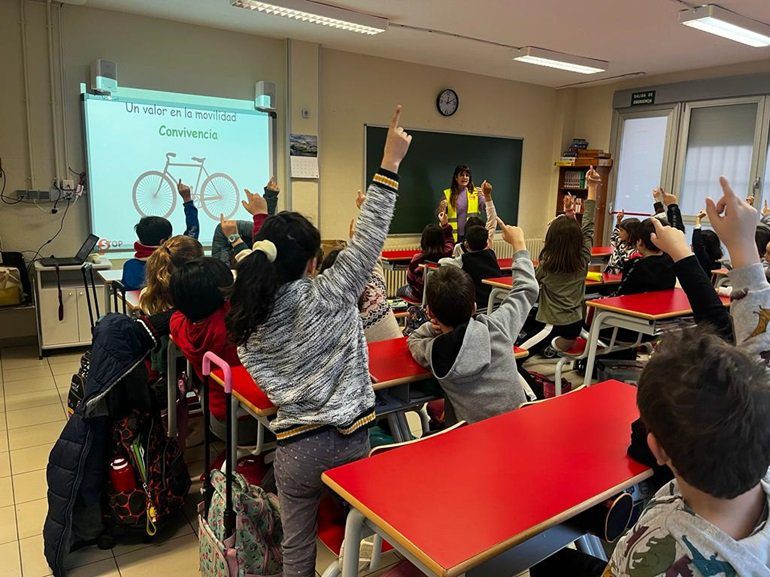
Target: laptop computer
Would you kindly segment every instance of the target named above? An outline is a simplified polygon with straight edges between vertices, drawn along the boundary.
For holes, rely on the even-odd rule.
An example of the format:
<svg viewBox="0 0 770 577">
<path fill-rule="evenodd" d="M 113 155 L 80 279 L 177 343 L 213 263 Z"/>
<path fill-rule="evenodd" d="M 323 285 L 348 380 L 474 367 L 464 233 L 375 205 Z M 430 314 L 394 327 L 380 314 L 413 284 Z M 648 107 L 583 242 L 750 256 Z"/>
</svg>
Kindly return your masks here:
<svg viewBox="0 0 770 577">
<path fill-rule="evenodd" d="M 65 258 L 49 257 L 42 258 L 40 262 L 44 266 L 52 267 L 55 266 L 79 266 L 83 264 L 91 253 L 99 240 L 98 236 L 90 234 L 87 238 L 74 257 Z"/>
</svg>

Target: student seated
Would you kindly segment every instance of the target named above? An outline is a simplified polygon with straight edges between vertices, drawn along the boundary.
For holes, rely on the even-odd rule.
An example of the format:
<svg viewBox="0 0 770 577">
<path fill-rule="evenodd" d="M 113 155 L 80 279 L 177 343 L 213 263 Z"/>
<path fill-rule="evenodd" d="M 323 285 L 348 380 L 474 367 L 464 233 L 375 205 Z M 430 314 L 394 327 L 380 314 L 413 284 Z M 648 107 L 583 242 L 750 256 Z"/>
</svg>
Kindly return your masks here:
<svg viewBox="0 0 770 577">
<path fill-rule="evenodd" d="M 657 575 L 767 575 L 770 568 L 768 515 L 770 486 L 770 427 L 770 389 L 766 357 L 770 339 L 762 314 L 770 308 L 770 287 L 763 273 L 753 241 L 756 212 L 733 192 L 725 178 L 720 179 L 724 194 L 719 204 L 706 200 L 710 222 L 727 247 L 735 269 L 729 273 L 735 289 L 741 296 L 733 301 L 731 309 L 737 347 L 698 329 L 666 338 L 641 375 L 637 400 L 641 417 L 648 430 L 647 442 L 658 463 L 669 466 L 677 479 L 659 490 L 630 532 L 621 539 L 605 572 L 605 576 Z M 668 249 L 676 245 L 663 240 Z"/>
<path fill-rule="evenodd" d="M 488 232 L 488 248 L 492 249 L 497 222 L 497 214 L 493 204 L 490 211 L 490 205 L 492 202 L 492 185 L 486 180 L 482 182 L 481 189 L 485 199 L 486 223 L 478 216 L 469 216 L 466 221 L 464 230 L 468 230 L 474 226 L 480 226 L 485 227 Z M 456 258 L 468 251 L 467 245 L 463 242 L 459 242 L 455 244 L 452 253 L 452 257 Z"/>
<path fill-rule="evenodd" d="M 609 260 L 604 272 L 615 274 L 621 273 L 627 261 L 636 254 L 636 242 L 640 221 L 635 218 L 624 219 L 624 211 L 619 211 L 616 216 L 616 224 L 613 230 L 610 243 L 612 250 Z"/>
<path fill-rule="evenodd" d="M 615 294 L 621 295 L 660 290 L 673 289 L 676 283 L 676 278 L 673 263 L 670 257 L 659 249 L 651 239 L 651 235 L 656 231 L 651 217 L 642 222 L 638 229 L 638 236 L 636 248 L 641 257 L 628 260 L 623 268 L 621 282 Z"/>
<path fill-rule="evenodd" d="M 474 282 L 477 308 L 486 309 L 489 297 L 492 287 L 483 283 L 483 279 L 504 276 L 499 266 L 495 252 L 491 247 L 495 232 L 497 215 L 492 199 L 492 187 L 485 180 L 481 187 L 485 192 L 485 203 L 489 225 L 485 228 L 477 225 L 466 225 L 464 242 L 460 243 L 463 247 L 463 252 L 457 257 L 440 259 L 439 264 L 444 265 L 448 264 L 460 267 L 468 273 Z M 490 218 L 494 218 L 494 224 L 490 229 L 489 222 Z"/>
<path fill-rule="evenodd" d="M 418 266 L 427 262 L 437 262 L 441 259 L 450 255 L 454 245 L 454 240 L 452 228 L 445 213 L 439 213 L 439 225 L 430 224 L 425 227 L 422 233 L 420 245 L 421 251 L 413 256 L 408 266 L 407 275 L 407 285 L 400 287 L 397 291 L 397 296 L 407 300 L 421 302 L 424 288 L 424 271 Z"/>
<path fill-rule="evenodd" d="M 511 290 L 498 308 L 489 315 L 474 315 L 476 309 L 474 283 L 468 274 L 453 266 L 444 266 L 432 274 L 426 295 L 430 322 L 424 324 L 408 337 L 408 346 L 415 360 L 424 367 L 430 368 L 446 394 L 445 412 L 447 426 L 462 420 L 476 422 L 517 408 L 527 399 L 519 382 L 515 359 L 512 350 L 515 339 L 538 295 L 538 288 L 530 256 L 525 246 L 522 230 L 518 227 L 502 225 L 504 240 L 514 247 L 513 272 L 514 283 Z"/>
<path fill-rule="evenodd" d="M 151 254 L 165 241 L 172 236 L 172 225 L 166 218 L 155 216 L 145 216 L 134 226 L 139 240 L 134 245 L 135 253 L 134 258 L 127 260 L 123 267 L 123 276 L 121 281 L 127 290 L 138 290 L 145 286 L 146 279 L 145 274 L 146 263 Z M 180 181 L 177 185 L 177 190 L 182 198 L 186 224 L 184 235 L 197 239 L 199 232 L 198 210 L 191 199 L 191 189 Z"/>
<path fill-rule="evenodd" d="M 228 266 L 213 257 L 203 257 L 188 261 L 175 269 L 171 277 L 170 290 L 176 310 L 171 317 L 170 332 L 175 344 L 190 363 L 199 379 L 203 380 L 202 367 L 204 354 L 208 351 L 215 353 L 233 367 L 240 364 L 235 343 L 228 337 L 224 319 L 230 310 L 229 293 L 234 281 L 232 273 Z M 221 439 L 226 439 L 226 403 L 223 388 L 213 383 L 209 386 L 208 405 L 212 417 L 210 430 Z M 251 417 L 239 420 L 238 433 L 238 442 L 246 445 L 256 439 L 256 423 Z"/>
<path fill-rule="evenodd" d="M 242 249 L 250 247 L 253 241 L 255 222 L 245 221 L 235 221 L 237 229 L 235 233 L 226 235 L 223 231 L 221 223 L 216 226 L 212 241 L 211 256 L 220 260 L 229 266 L 233 266 L 236 262 L 234 257 L 236 252 L 233 242 L 236 236 L 244 242 Z M 259 198 L 259 194 L 252 194 L 246 189 L 246 200 L 241 203 L 247 211 L 254 217 L 261 213 L 263 207 L 267 215 L 275 214 L 280 188 L 276 180 L 273 176 L 265 187 L 263 196 Z"/>
</svg>

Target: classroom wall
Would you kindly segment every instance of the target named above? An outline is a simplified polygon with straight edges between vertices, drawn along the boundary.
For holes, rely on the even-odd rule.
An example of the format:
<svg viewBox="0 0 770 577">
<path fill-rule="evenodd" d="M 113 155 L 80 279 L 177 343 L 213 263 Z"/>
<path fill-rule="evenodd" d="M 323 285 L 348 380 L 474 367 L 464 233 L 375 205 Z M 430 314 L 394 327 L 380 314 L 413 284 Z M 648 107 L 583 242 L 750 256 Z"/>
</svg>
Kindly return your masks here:
<svg viewBox="0 0 770 577">
<path fill-rule="evenodd" d="M 321 229 L 324 237 L 346 237 L 349 220 L 355 215 L 354 199 L 357 190 L 365 184 L 361 168 L 364 161 L 364 124 L 387 125 L 395 103 L 405 106 L 401 121 L 406 128 L 524 138 L 519 221 L 527 237 L 541 235 L 553 207 L 542 196 L 550 193 L 553 170 L 553 140 L 556 128 L 555 114 L 557 93 L 555 89 L 432 67 L 401 62 L 328 49 L 321 49 L 320 100 L 321 116 L 319 140 L 319 152 L 322 178 L 321 187 Z M 449 86 L 457 91 L 460 101 L 458 113 L 445 119 L 436 111 L 435 100 L 440 90 Z M 424 191 L 438 200 L 441 190 Z M 398 239 L 407 243 L 415 239 Z M 474 175 L 477 181 L 484 175 Z M 447 184 L 452 175 L 447 173 Z"/>
</svg>

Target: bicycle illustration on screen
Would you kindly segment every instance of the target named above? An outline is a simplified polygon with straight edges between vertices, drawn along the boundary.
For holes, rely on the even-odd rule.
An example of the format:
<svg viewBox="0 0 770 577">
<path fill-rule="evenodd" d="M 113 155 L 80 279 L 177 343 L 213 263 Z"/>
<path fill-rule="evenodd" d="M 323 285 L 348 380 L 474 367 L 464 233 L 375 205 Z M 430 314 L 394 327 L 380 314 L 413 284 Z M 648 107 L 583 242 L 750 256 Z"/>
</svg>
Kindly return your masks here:
<svg viewBox="0 0 770 577">
<path fill-rule="evenodd" d="M 176 181 L 169 169 L 173 167 L 190 167 L 198 169 L 195 185 L 191 189 L 192 200 L 212 219 L 218 222 L 222 213 L 226 218 L 232 217 L 238 209 L 239 199 L 237 184 L 229 175 L 219 172 L 209 174 L 204 165 L 205 158 L 191 157 L 192 163 L 177 162 L 173 160 L 177 155 L 173 152 L 167 152 L 166 161 L 163 171 L 152 170 L 142 173 L 136 180 L 133 186 L 133 201 L 136 211 L 142 216 L 158 216 L 169 217 L 174 211 L 178 197 Z"/>
</svg>

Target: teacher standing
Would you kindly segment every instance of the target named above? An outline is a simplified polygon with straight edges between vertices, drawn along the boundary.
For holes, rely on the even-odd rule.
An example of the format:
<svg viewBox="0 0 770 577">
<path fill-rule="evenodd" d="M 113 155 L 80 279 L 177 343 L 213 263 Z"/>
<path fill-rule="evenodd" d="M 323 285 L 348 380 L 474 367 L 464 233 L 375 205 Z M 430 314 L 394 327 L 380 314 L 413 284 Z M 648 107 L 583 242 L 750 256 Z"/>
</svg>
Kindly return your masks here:
<svg viewBox="0 0 770 577">
<path fill-rule="evenodd" d="M 450 188 L 445 189 L 437 210 L 439 213 L 443 212 L 447 213 L 449 223 L 452 227 L 455 242 L 461 242 L 464 238 L 466 222 L 469 217 L 480 217 L 484 207 L 484 197 L 480 189 L 473 185 L 471 172 L 468 166 L 460 165 L 455 168 Z"/>
</svg>

